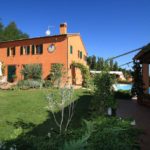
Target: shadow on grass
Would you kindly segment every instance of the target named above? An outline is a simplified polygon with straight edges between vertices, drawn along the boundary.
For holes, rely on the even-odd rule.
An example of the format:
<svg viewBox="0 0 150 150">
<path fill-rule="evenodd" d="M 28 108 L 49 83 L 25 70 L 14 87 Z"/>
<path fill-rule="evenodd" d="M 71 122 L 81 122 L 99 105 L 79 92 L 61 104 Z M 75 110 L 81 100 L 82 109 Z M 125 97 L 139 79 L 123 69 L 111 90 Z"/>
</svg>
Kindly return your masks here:
<svg viewBox="0 0 150 150">
<path fill-rule="evenodd" d="M 12 124 L 11 122 L 7 122 L 7 123 L 12 125 L 16 128 L 22 127 L 20 128 L 25 129 L 30 129 L 30 131 L 26 133 L 22 133 L 17 139 L 13 140 L 7 141 L 8 145 L 12 144 L 13 143 L 17 143 L 20 141 L 25 141 L 21 139 L 25 139 L 30 141 L 30 140 L 26 138 L 34 136 L 36 138 L 41 137 L 45 137 L 49 134 L 47 133 L 54 133 L 52 134 L 59 135 L 59 129 L 54 120 L 53 115 L 49 112 L 48 111 L 48 116 L 46 120 L 42 123 L 38 125 L 36 125 L 32 123 L 28 122 L 29 123 L 22 122 L 24 121 L 20 119 L 16 122 Z M 92 98 L 92 96 L 87 92 L 85 92 L 84 95 L 80 96 L 78 100 L 75 103 L 75 110 L 74 115 L 71 122 L 69 126 L 69 129 L 72 130 L 78 128 L 80 128 L 82 124 L 82 120 L 84 119 L 88 119 L 90 116 L 89 111 Z M 68 107 L 65 108 L 65 113 L 64 124 L 65 126 L 68 116 Z M 58 112 L 56 115 L 57 120 L 60 120 L 61 116 L 61 112 Z M 64 129 L 64 126 L 63 127 Z"/>
</svg>

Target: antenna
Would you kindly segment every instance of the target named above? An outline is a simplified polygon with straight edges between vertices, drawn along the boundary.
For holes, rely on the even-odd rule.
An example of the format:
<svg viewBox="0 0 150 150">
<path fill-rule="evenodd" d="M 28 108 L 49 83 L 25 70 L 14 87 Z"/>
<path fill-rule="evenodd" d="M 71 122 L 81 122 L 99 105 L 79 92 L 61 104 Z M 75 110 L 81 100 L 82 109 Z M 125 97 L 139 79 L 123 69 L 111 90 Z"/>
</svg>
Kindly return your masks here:
<svg viewBox="0 0 150 150">
<path fill-rule="evenodd" d="M 47 35 L 45 36 L 50 36 L 51 33 L 50 28 L 54 28 L 54 26 L 48 26 L 48 28 L 45 33 Z"/>
<path fill-rule="evenodd" d="M 50 28 L 48 25 L 48 28 L 45 33 L 47 35 L 45 36 L 50 36 L 51 32 L 49 28 Z"/>
</svg>

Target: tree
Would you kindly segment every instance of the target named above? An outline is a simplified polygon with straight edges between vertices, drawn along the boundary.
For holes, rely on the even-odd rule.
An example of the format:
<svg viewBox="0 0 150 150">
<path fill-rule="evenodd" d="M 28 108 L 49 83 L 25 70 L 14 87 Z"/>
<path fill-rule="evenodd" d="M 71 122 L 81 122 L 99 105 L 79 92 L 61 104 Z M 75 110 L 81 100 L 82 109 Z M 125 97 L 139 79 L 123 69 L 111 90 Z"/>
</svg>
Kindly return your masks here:
<svg viewBox="0 0 150 150">
<path fill-rule="evenodd" d="M 68 129 L 70 123 L 73 117 L 74 113 L 75 104 L 73 95 L 74 91 L 72 87 L 70 88 L 63 87 L 63 88 L 58 89 L 58 92 L 54 92 L 47 95 L 48 105 L 47 109 L 52 113 L 54 120 L 56 124 L 59 128 L 59 134 L 62 134 L 63 130 L 65 133 Z M 57 114 L 59 110 L 61 115 L 59 118 L 57 118 Z M 65 111 L 66 113 L 65 108 L 67 106 L 66 110 L 68 110 L 66 115 Z M 67 116 L 67 118 L 65 121 L 65 116 Z"/>
<path fill-rule="evenodd" d="M 96 56 L 94 54 L 92 57 L 91 68 L 91 70 L 95 70 L 96 68 L 97 63 L 96 60 Z"/>
<path fill-rule="evenodd" d="M 139 99 L 142 99 L 142 97 L 144 93 L 144 88 L 143 87 L 144 83 L 142 77 L 142 70 L 141 65 L 138 61 L 134 60 L 134 66 L 133 67 L 134 71 L 132 75 L 133 77 L 133 82 L 134 80 L 133 84 L 132 89 L 131 91 L 133 96 L 137 96 L 138 97 L 138 102 L 140 102 Z"/>
<path fill-rule="evenodd" d="M 104 66 L 104 59 L 102 57 L 98 57 L 96 70 L 101 71 L 99 70 L 103 70 Z"/>
<path fill-rule="evenodd" d="M 115 60 L 115 62 L 113 66 L 113 71 L 118 71 L 119 69 L 118 64 Z"/>
<path fill-rule="evenodd" d="M 10 22 L 5 28 L 1 22 L 0 23 L 0 42 L 4 41 L 15 40 L 20 39 L 24 39 L 30 37 L 25 33 L 24 33 L 19 29 L 18 28 L 15 22 Z"/>
<path fill-rule="evenodd" d="M 116 109 L 117 103 L 115 97 L 114 99 L 113 85 L 115 82 L 115 80 L 113 76 L 109 74 L 108 69 L 109 68 L 104 68 L 106 69 L 102 71 L 101 74 L 97 74 L 94 79 L 94 83 L 96 88 L 95 89 L 94 98 L 92 104 L 93 102 L 93 109 L 94 109 L 96 114 L 98 114 L 102 115 L 106 114 L 106 110 L 110 107 L 114 109 Z"/>
<path fill-rule="evenodd" d="M 110 62 L 110 70 L 113 71 L 114 67 L 113 59 L 111 59 Z"/>
<path fill-rule="evenodd" d="M 92 59 L 92 57 L 90 56 L 88 57 L 87 58 L 87 63 L 90 69 L 91 69 Z"/>
</svg>

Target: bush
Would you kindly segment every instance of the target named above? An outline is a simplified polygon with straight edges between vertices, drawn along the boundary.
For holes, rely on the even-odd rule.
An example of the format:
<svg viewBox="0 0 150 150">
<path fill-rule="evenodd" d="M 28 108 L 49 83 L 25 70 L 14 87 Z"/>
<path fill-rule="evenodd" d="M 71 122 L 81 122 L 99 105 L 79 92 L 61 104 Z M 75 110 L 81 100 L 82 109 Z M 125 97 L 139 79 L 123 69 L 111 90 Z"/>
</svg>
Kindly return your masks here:
<svg viewBox="0 0 150 150">
<path fill-rule="evenodd" d="M 42 88 L 43 84 L 43 81 L 39 80 L 27 79 L 29 80 L 23 80 L 19 81 L 17 85 L 19 89 L 24 89 L 37 88 Z"/>
<path fill-rule="evenodd" d="M 25 80 L 29 79 L 33 79 L 36 80 L 41 79 L 42 73 L 42 66 L 39 64 L 27 64 L 29 65 L 24 65 L 24 67 L 21 71 L 22 76 L 23 75 Z"/>
<path fill-rule="evenodd" d="M 48 88 L 52 87 L 52 82 L 49 80 L 44 80 L 43 87 Z"/>
<path fill-rule="evenodd" d="M 120 91 L 115 91 L 114 96 L 115 94 L 115 98 L 120 99 L 131 99 L 132 97 L 131 92 L 127 90 L 126 91 L 124 90 L 118 90 Z"/>
<path fill-rule="evenodd" d="M 113 117 L 110 118 L 106 117 L 98 117 L 91 121 L 87 121 L 89 122 L 88 124 L 86 123 L 87 128 L 83 127 L 82 130 L 77 129 L 75 133 L 78 131 L 78 134 L 75 134 L 75 136 L 69 142 L 65 143 L 64 148 L 63 150 L 69 149 L 73 149 L 74 147 L 78 147 L 78 149 L 83 148 L 81 149 L 90 150 L 134 150 L 132 149 L 136 150 L 140 149 L 139 143 L 137 143 L 137 136 L 142 132 L 131 125 L 131 121 L 127 120 L 123 120 L 119 118 Z M 88 131 L 89 125 L 93 128 L 90 128 L 90 132 Z"/>
<path fill-rule="evenodd" d="M 117 105 L 116 101 L 114 97 L 114 94 L 112 86 L 114 84 L 115 80 L 107 71 L 103 71 L 102 73 L 95 76 L 94 83 L 96 87 L 95 90 L 93 102 L 92 109 L 96 111 L 95 112 L 102 115 L 106 113 L 107 108 L 112 107 L 110 108 L 116 109 Z"/>
<path fill-rule="evenodd" d="M 73 130 L 68 131 L 66 134 L 62 135 L 56 134 L 56 133 L 51 131 L 51 132 L 46 135 L 48 136 L 35 136 L 27 134 L 26 135 L 24 134 L 20 135 L 17 139 L 6 142 L 4 143 L 5 149 L 9 149 L 15 145 L 16 149 L 19 150 L 29 149 L 30 150 L 82 150 L 80 149 L 89 150 L 139 150 L 140 148 L 138 141 L 138 137 L 141 132 L 141 131 L 137 129 L 132 125 L 130 120 L 125 120 L 115 117 L 98 117 L 89 121 L 84 121 L 84 123 L 82 127 L 81 128 L 77 128 Z"/>
<path fill-rule="evenodd" d="M 64 67 L 64 65 L 63 64 L 55 63 L 57 64 L 52 64 L 50 72 L 50 79 L 53 86 L 56 85 L 59 87 L 61 82 L 61 80 L 65 74 Z"/>
</svg>

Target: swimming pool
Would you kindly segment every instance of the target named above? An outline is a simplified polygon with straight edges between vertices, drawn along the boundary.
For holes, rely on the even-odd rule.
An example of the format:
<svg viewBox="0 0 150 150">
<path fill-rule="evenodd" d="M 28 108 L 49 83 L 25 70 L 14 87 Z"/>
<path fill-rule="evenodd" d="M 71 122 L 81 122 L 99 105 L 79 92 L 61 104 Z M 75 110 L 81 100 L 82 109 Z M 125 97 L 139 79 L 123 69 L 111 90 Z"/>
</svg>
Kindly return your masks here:
<svg viewBox="0 0 150 150">
<path fill-rule="evenodd" d="M 132 86 L 132 84 L 115 84 L 116 90 L 131 90 Z"/>
<path fill-rule="evenodd" d="M 114 86 L 116 91 L 119 90 L 131 90 L 132 86 L 132 84 L 115 84 Z M 149 95 L 150 93 L 150 87 L 149 89 Z"/>
</svg>

